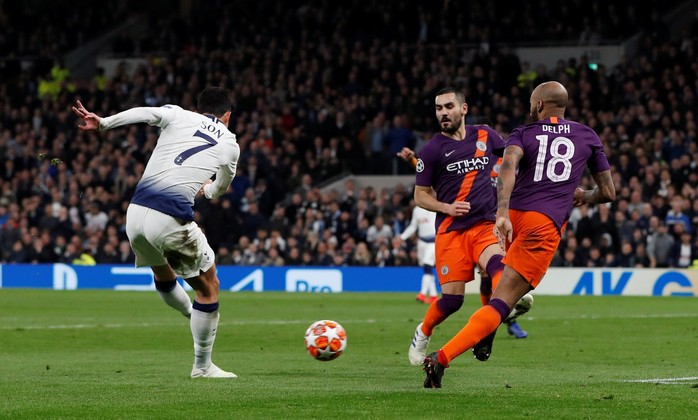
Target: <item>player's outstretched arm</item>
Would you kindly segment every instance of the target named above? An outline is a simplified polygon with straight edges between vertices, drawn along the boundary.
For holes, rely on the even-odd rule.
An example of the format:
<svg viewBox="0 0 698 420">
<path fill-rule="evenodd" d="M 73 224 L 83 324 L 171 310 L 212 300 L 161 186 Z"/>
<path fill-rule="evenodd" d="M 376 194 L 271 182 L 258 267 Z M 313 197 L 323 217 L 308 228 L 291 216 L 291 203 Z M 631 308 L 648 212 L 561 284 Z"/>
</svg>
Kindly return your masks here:
<svg viewBox="0 0 698 420">
<path fill-rule="evenodd" d="M 82 119 L 82 124 L 78 125 L 79 129 L 83 131 L 94 131 L 98 130 L 101 122 L 101 117 L 95 114 L 88 111 L 78 99 L 75 106 L 72 107 L 73 112 L 80 118 Z"/>
<path fill-rule="evenodd" d="M 615 200 L 616 193 L 610 170 L 608 170 L 592 174 L 594 180 L 596 183 L 596 187 L 592 190 L 584 190 L 578 187 L 574 194 L 574 206 L 578 207 L 586 203 L 596 204 L 609 202 Z"/>
</svg>

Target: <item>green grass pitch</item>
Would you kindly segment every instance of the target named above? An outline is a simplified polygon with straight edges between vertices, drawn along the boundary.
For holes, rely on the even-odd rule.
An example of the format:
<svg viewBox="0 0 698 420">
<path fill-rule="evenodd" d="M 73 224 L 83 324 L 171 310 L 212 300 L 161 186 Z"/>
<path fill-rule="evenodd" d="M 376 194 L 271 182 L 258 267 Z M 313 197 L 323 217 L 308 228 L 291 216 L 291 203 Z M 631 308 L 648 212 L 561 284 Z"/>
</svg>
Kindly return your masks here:
<svg viewBox="0 0 698 420">
<path fill-rule="evenodd" d="M 408 365 L 406 350 L 426 308 L 407 293 L 363 293 L 317 294 L 225 292 L 221 295 L 221 320 L 214 352 L 214 363 L 240 376 L 231 380 L 191 380 L 189 376 L 194 355 L 187 320 L 163 304 L 155 292 L 130 292 L 86 290 L 65 291 L 0 289 L 0 418 L 17 419 L 91 418 L 96 419 L 261 418 L 482 419 L 690 419 L 698 414 L 698 302 L 695 298 L 649 297 L 537 296 L 532 311 L 519 322 L 530 333 L 527 339 L 515 340 L 501 327 L 489 362 L 477 362 L 468 351 L 453 362 L 443 378 L 443 389 L 423 389 L 421 368 Z M 303 338 L 306 327 L 318 319 L 336 319 L 348 332 L 347 352 L 332 362 L 315 361 L 304 351 Z M 479 297 L 467 294 L 464 308 L 436 329 L 430 349 L 436 349 L 466 323 L 468 315 L 479 305 Z"/>
</svg>

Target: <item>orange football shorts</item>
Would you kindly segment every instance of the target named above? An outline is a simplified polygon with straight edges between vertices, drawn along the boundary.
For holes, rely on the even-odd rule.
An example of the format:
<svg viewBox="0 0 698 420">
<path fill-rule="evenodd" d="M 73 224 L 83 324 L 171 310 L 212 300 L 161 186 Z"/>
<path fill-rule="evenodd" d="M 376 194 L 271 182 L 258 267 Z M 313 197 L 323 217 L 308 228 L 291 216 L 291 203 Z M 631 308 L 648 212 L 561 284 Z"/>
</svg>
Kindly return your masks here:
<svg viewBox="0 0 698 420">
<path fill-rule="evenodd" d="M 477 264 L 480 255 L 488 246 L 499 243 L 493 233 L 494 221 L 483 221 L 468 229 L 451 231 L 437 234 L 435 242 L 436 260 L 436 268 L 440 285 L 454 281 L 470 281 L 474 279 L 474 269 Z"/>
<path fill-rule="evenodd" d="M 531 211 L 510 210 L 509 214 L 513 229 L 513 242 L 509 245 L 503 263 L 518 272 L 534 288 L 538 285 L 545 274 L 555 254 L 561 239 L 561 234 L 566 229 L 567 221 L 560 231 L 549 217 L 539 212 Z"/>
</svg>

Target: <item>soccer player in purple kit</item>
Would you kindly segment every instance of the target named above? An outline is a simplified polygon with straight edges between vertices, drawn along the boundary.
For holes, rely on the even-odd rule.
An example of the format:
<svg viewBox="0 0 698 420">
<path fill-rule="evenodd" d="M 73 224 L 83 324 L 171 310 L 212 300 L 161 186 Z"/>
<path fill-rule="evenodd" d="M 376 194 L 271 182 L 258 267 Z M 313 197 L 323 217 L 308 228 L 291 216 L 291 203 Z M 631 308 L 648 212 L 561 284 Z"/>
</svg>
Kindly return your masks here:
<svg viewBox="0 0 698 420">
<path fill-rule="evenodd" d="M 465 284 L 473 280 L 475 266 L 487 272 L 495 288 L 504 268 L 502 261 L 503 253 L 493 232 L 496 208 L 496 197 L 492 189 L 491 172 L 505 146 L 504 140 L 494 129 L 485 125 L 465 125 L 465 118 L 468 108 L 464 93 L 450 87 L 439 90 L 435 97 L 435 111 L 441 130 L 419 152 L 416 164 L 416 182 L 414 196 L 416 204 L 424 209 L 436 212 L 436 269 L 442 292 L 442 297 L 429 306 L 422 322 L 417 327 L 408 354 L 409 361 L 414 365 L 424 364 L 427 348 L 434 328 L 462 307 L 464 300 Z M 491 333 L 476 345 L 473 352 L 478 360 L 488 360 L 495 332 Z"/>
<path fill-rule="evenodd" d="M 519 127 L 512 132 L 507 143 L 497 185 L 497 216 L 495 232 L 501 248 L 506 250 L 504 271 L 490 301 L 471 316 L 466 326 L 438 351 L 427 356 L 423 364 L 426 375 L 424 386 L 428 388 L 440 388 L 443 374 L 451 361 L 497 329 L 519 299 L 539 284 L 553 258 L 573 207 L 588 203 L 606 203 L 615 199 L 615 190 L 608 162 L 600 138 L 589 126 L 563 119 L 569 95 L 562 84 L 553 81 L 540 84 L 533 91 L 530 98 L 530 113 L 535 122 Z M 578 186 L 587 166 L 597 186 L 592 190 L 582 190 Z"/>
</svg>

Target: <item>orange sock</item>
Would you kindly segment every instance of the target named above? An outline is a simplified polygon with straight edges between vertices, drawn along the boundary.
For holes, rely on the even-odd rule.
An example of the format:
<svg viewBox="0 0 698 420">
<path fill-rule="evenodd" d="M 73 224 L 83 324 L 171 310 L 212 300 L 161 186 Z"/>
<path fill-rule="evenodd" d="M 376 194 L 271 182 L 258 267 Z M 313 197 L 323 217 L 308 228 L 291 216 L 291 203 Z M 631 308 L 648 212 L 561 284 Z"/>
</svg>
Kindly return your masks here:
<svg viewBox="0 0 698 420">
<path fill-rule="evenodd" d="M 500 270 L 500 271 L 495 272 L 493 276 L 492 277 L 492 289 L 490 290 L 494 291 L 495 290 L 502 275 L 503 271 L 504 270 Z"/>
<path fill-rule="evenodd" d="M 480 296 L 481 302 L 483 306 L 490 300 L 492 293 L 492 286 L 490 277 L 486 272 L 481 273 L 480 292 Z"/>
<path fill-rule="evenodd" d="M 487 303 L 490 299 L 491 298 L 491 294 L 486 295 L 482 294 L 480 296 L 481 302 L 483 306 L 487 304 Z"/>
<path fill-rule="evenodd" d="M 473 347 L 473 346 L 493 332 L 501 323 L 502 317 L 497 309 L 489 305 L 485 305 L 477 310 L 470 318 L 465 327 L 461 330 L 447 343 L 439 351 L 445 356 L 447 364 L 459 355 Z"/>
<path fill-rule="evenodd" d="M 433 332 L 433 329 L 447 318 L 444 313 L 439 310 L 438 305 L 438 300 L 431 303 L 426 313 L 423 321 L 422 330 L 423 333 L 428 336 L 431 336 Z"/>
<path fill-rule="evenodd" d="M 491 298 L 493 292 L 496 288 L 503 272 L 504 266 L 501 262 L 502 258 L 500 255 L 495 255 L 489 260 L 486 270 L 482 272 L 481 276 L 480 297 L 483 306 L 487 304 Z"/>
</svg>

